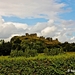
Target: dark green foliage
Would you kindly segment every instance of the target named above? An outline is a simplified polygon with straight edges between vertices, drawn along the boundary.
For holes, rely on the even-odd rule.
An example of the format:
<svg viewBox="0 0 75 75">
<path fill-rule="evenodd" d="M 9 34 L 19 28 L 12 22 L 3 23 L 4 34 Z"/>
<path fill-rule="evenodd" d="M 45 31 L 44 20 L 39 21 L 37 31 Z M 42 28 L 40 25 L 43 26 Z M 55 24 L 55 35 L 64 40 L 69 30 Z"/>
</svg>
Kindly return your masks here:
<svg viewBox="0 0 75 75">
<path fill-rule="evenodd" d="M 13 42 L 11 40 L 12 45 L 12 49 L 15 49 L 20 50 L 21 49 L 20 42 L 21 44 L 21 40 L 19 38 L 15 38 Z"/>
<path fill-rule="evenodd" d="M 75 43 L 71 43 L 65 42 L 60 45 L 63 49 L 65 52 L 75 52 Z"/>
<path fill-rule="evenodd" d="M 18 38 L 16 38 L 14 42 L 14 43 L 19 44 L 21 43 L 21 40 Z"/>
<path fill-rule="evenodd" d="M 21 42 L 21 47 L 24 52 L 26 48 L 27 49 L 30 48 L 28 49 L 33 49 L 37 50 L 38 53 L 43 53 L 43 51 L 45 48 L 46 47 L 44 42 L 43 42 L 39 40 L 37 40 L 37 41 L 33 39 L 33 40 L 28 41 L 30 40 L 25 40 Z"/>
<path fill-rule="evenodd" d="M 5 42 L 3 41 L 1 45 L 0 43 L 0 55 L 5 55 L 3 56 L 7 55 L 10 55 L 11 49 L 11 43 L 9 42 Z"/>
</svg>

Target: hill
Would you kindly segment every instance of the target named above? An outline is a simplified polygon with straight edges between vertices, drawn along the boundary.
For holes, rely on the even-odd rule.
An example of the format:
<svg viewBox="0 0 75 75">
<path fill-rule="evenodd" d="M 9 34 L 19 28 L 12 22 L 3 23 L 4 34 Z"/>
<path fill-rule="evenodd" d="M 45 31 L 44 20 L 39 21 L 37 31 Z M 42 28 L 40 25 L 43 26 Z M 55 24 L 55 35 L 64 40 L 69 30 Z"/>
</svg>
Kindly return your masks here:
<svg viewBox="0 0 75 75">
<path fill-rule="evenodd" d="M 60 44 L 60 43 L 57 38 L 54 40 L 50 37 L 48 37 L 46 38 L 42 36 L 38 37 L 36 33 L 34 34 L 30 34 L 26 33 L 26 35 L 20 36 L 15 36 L 11 38 L 11 42 L 14 43 L 16 41 L 20 41 L 18 40 L 23 41 L 25 41 L 26 40 L 30 42 L 42 41 L 43 42 L 48 45 L 55 45 Z"/>
</svg>

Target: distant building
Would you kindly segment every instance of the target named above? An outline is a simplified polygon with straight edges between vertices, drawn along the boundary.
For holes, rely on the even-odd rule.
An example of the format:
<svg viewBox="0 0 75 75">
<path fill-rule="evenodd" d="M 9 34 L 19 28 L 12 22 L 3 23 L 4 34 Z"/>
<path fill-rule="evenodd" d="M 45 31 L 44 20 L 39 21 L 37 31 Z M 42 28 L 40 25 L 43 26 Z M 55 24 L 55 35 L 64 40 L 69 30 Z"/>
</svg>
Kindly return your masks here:
<svg viewBox="0 0 75 75">
<path fill-rule="evenodd" d="M 37 37 L 37 34 L 35 32 L 34 34 L 30 34 L 30 36 Z"/>
<path fill-rule="evenodd" d="M 45 39 L 45 37 L 41 36 L 40 35 L 40 39 Z"/>
<path fill-rule="evenodd" d="M 56 41 L 58 41 L 58 38 L 56 38 Z"/>
<path fill-rule="evenodd" d="M 46 40 L 51 41 L 52 41 L 52 38 L 48 37 L 47 36 Z"/>
<path fill-rule="evenodd" d="M 28 32 L 27 34 L 26 32 L 26 36 L 29 36 Z"/>
<path fill-rule="evenodd" d="M 26 33 L 26 36 L 37 37 L 37 34 L 35 32 L 34 34 L 30 34 Z"/>
</svg>

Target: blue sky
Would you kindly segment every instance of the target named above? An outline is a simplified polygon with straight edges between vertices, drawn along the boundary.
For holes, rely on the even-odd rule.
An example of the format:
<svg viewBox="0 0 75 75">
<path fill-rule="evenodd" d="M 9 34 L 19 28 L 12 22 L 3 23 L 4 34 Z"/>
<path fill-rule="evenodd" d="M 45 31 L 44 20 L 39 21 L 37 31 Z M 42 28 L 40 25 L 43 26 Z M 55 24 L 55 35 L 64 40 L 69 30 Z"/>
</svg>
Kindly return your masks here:
<svg viewBox="0 0 75 75">
<path fill-rule="evenodd" d="M 66 3 L 66 7 L 64 9 L 68 8 L 69 9 L 72 11 L 62 14 L 61 13 L 61 18 L 68 20 L 71 19 L 71 20 L 75 20 L 75 0 L 62 0 L 60 1 Z"/>
<path fill-rule="evenodd" d="M 22 18 L 14 16 L 2 16 L 2 17 L 5 21 L 6 22 L 10 22 L 8 21 L 13 22 L 25 23 L 29 25 L 33 25 L 37 23 L 38 22 L 47 22 L 48 20 L 49 19 L 41 18 Z M 70 11 L 65 13 L 59 14 L 61 19 L 70 20 L 75 20 L 75 0 L 60 0 L 59 3 L 65 3 L 67 5 L 62 9 L 65 9 L 66 12 L 67 7 L 69 11 L 70 9 Z"/>
<path fill-rule="evenodd" d="M 12 22 L 23 23 L 25 23 L 29 25 L 34 25 L 38 22 L 47 22 L 48 20 L 49 19 L 41 18 L 31 18 L 33 19 L 29 18 L 31 19 L 27 18 L 22 18 L 24 19 L 17 17 L 13 16 L 11 17 L 3 16 L 3 18 L 5 21 L 6 22 L 10 22 L 8 21 Z"/>
<path fill-rule="evenodd" d="M 40 36 L 51 37 L 54 39 L 57 38 L 60 40 L 58 41 L 64 42 L 66 41 L 71 42 L 75 42 L 75 0 L 40 0 L 42 1 L 38 0 L 18 0 L 20 1 L 16 0 L 17 1 L 13 0 L 14 1 L 10 0 L 4 1 L 6 0 L 0 0 L 0 39 L 10 40 L 12 36 L 18 35 L 22 35 L 26 33 L 26 32 L 31 33 L 37 33 L 39 37 Z"/>
</svg>

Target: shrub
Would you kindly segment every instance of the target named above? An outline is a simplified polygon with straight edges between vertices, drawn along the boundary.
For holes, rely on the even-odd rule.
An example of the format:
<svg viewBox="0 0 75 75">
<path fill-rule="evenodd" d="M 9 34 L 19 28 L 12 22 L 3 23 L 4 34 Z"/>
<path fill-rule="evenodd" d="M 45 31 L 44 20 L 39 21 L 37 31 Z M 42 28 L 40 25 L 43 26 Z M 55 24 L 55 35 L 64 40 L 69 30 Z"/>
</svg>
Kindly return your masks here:
<svg viewBox="0 0 75 75">
<path fill-rule="evenodd" d="M 62 48 L 54 48 L 50 49 L 50 53 L 49 51 L 50 55 L 57 55 L 63 53 L 63 52 Z"/>
<path fill-rule="evenodd" d="M 49 49 L 47 48 L 44 49 L 44 54 L 47 55 L 48 55 L 49 51 Z"/>
<path fill-rule="evenodd" d="M 29 57 L 33 57 L 37 55 L 37 50 L 33 49 L 34 50 L 30 49 L 26 49 L 24 53 L 24 56 Z"/>
<path fill-rule="evenodd" d="M 33 57 L 37 55 L 37 50 L 26 49 L 24 53 L 22 50 L 11 50 L 10 56 L 13 57 L 23 56 L 28 57 Z"/>
<path fill-rule="evenodd" d="M 51 48 L 50 50 L 46 48 L 44 51 L 45 54 L 48 55 L 57 55 L 63 53 L 63 49 L 61 48 Z"/>
<path fill-rule="evenodd" d="M 24 54 L 22 50 L 17 51 L 19 50 L 11 50 L 10 56 L 13 57 L 24 56 Z"/>
<path fill-rule="evenodd" d="M 18 56 L 24 56 L 24 52 L 21 50 L 18 51 Z"/>
</svg>

